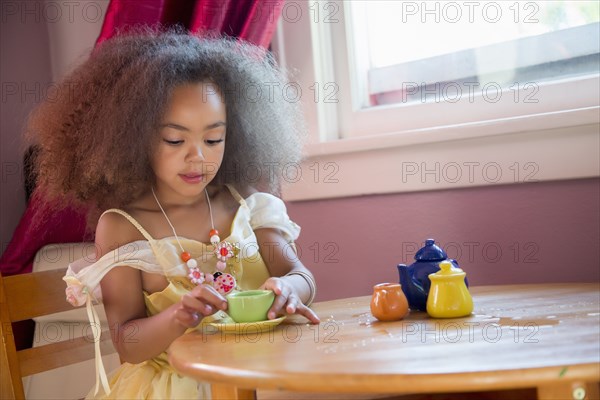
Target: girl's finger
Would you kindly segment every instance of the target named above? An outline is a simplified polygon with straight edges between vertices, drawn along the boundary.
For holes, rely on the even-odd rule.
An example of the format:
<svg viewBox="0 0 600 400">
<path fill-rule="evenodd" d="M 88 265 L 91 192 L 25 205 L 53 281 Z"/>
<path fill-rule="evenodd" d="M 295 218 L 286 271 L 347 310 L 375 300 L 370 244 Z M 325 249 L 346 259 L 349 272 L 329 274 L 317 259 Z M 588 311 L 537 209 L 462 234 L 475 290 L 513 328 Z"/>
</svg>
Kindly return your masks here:
<svg viewBox="0 0 600 400">
<path fill-rule="evenodd" d="M 268 318 L 273 319 L 284 312 L 282 312 L 283 307 L 287 304 L 289 296 L 291 291 L 285 286 L 280 290 L 281 294 L 280 295 L 276 295 L 275 299 L 268 313 Z"/>
<path fill-rule="evenodd" d="M 320 323 L 320 319 L 319 318 L 314 311 L 303 304 L 302 303 L 296 308 L 296 313 L 302 315 L 308 319 L 311 322 L 315 324 L 319 324 Z"/>
<path fill-rule="evenodd" d="M 175 315 L 176 320 L 183 326 L 187 328 L 192 328 L 198 325 L 201 319 L 199 315 L 195 312 L 189 311 L 183 308 L 176 310 Z"/>
<path fill-rule="evenodd" d="M 227 310 L 227 303 L 226 299 L 211 286 L 204 285 L 200 285 L 193 289 L 191 293 L 191 297 L 195 298 L 200 301 L 206 304 L 213 306 L 218 309 L 223 310 Z"/>
<path fill-rule="evenodd" d="M 197 311 L 198 311 L 204 308 L 205 304 L 204 302 L 190 294 L 184 294 L 181 299 L 181 301 L 184 307 L 190 310 Z"/>
<path fill-rule="evenodd" d="M 200 314 L 204 316 L 212 315 L 215 311 L 216 307 L 199 300 L 199 299 L 192 297 L 187 294 L 182 297 L 181 302 L 185 311 L 191 313 L 195 312 Z"/>
<path fill-rule="evenodd" d="M 267 290 L 271 290 L 277 295 L 281 295 L 283 290 L 283 287 L 281 283 L 281 280 L 277 278 L 269 278 L 261 287 L 261 289 Z"/>
<path fill-rule="evenodd" d="M 313 323 L 318 323 L 321 321 L 316 314 L 309 308 L 304 305 L 296 295 L 291 295 L 286 306 L 286 313 L 291 314 L 297 313 L 296 314 L 302 315 L 308 319 Z"/>
<path fill-rule="evenodd" d="M 288 299 L 288 301 L 286 305 L 286 313 L 291 314 L 297 313 L 296 312 L 298 305 L 299 307 L 300 302 L 298 297 L 294 295 L 291 295 Z"/>
</svg>

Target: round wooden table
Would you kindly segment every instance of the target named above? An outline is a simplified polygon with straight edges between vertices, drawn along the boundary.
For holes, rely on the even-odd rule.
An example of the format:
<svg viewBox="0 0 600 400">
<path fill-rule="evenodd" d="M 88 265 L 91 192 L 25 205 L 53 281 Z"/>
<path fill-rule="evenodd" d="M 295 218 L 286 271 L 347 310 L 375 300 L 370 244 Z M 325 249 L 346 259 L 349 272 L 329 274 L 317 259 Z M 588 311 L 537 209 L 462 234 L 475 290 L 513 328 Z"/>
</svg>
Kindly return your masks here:
<svg viewBox="0 0 600 400">
<path fill-rule="evenodd" d="M 492 286 L 471 288 L 475 306 L 472 316 L 455 319 L 432 319 L 424 312 L 412 312 L 402 321 L 380 323 L 369 313 L 370 296 L 316 303 L 312 306 L 322 320 L 321 325 L 311 325 L 299 316 L 288 317 L 281 325 L 262 333 L 249 329 L 242 335 L 223 333 L 212 328 L 186 334 L 174 341 L 169 349 L 169 359 L 174 368 L 181 373 L 211 383 L 214 398 L 254 398 L 256 388 L 305 392 L 373 393 L 434 393 L 536 388 L 539 399 L 572 398 L 584 392 L 588 398 L 598 397 L 598 384 L 600 373 L 600 292 L 598 284 L 544 284 L 540 285 Z"/>
</svg>

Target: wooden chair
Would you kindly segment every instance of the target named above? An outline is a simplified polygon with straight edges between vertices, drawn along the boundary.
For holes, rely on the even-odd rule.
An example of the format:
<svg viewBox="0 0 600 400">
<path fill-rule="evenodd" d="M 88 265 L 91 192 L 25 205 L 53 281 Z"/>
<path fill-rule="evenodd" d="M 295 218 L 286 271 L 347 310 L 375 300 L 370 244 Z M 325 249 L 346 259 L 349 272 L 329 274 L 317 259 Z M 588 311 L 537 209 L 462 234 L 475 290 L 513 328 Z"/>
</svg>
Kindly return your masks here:
<svg viewBox="0 0 600 400">
<path fill-rule="evenodd" d="M 74 309 L 65 299 L 65 290 L 66 286 L 62 278 L 65 273 L 64 269 L 3 277 L 0 273 L 0 333 L 2 340 L 2 344 L 0 348 L 0 399 L 25 399 L 22 377 L 31 375 L 94 358 L 94 341 L 88 337 L 67 337 L 62 341 L 19 351 L 16 350 L 11 324 L 15 322 L 53 314 Z M 110 332 L 107 330 L 101 333 L 101 348 L 102 354 L 109 354 L 114 352 L 110 337 Z"/>
</svg>

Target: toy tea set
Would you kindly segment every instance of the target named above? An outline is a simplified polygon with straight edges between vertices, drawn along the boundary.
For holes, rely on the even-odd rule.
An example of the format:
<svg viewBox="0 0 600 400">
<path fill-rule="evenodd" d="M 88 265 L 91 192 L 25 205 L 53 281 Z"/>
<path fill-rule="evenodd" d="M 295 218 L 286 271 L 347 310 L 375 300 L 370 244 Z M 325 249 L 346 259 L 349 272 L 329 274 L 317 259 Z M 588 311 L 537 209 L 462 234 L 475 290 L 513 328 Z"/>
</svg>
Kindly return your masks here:
<svg viewBox="0 0 600 400">
<path fill-rule="evenodd" d="M 246 290 L 248 291 L 235 292 L 226 296 L 228 307 L 227 313 L 235 322 L 240 323 L 260 322 L 268 319 L 267 314 L 275 299 L 275 295 L 273 291 L 269 290 Z"/>
<path fill-rule="evenodd" d="M 273 303 L 275 298 L 274 292 L 270 290 L 247 290 L 245 291 L 233 291 L 225 296 L 228 303 L 228 308 L 225 312 L 221 311 L 206 319 L 206 325 L 224 333 L 229 333 L 241 335 L 246 334 L 254 334 L 271 331 L 276 326 L 280 324 L 287 316 L 283 316 L 269 320 L 267 314 Z M 213 329 L 208 332 L 215 332 Z"/>
<path fill-rule="evenodd" d="M 456 318 L 470 315 L 473 310 L 473 301 L 468 289 L 468 283 L 465 272 L 460 268 L 455 260 L 448 259 L 446 253 L 437 245 L 433 239 L 427 239 L 424 246 L 415 255 L 415 262 L 409 266 L 399 263 L 398 268 L 400 278 L 399 284 L 391 283 L 383 283 L 374 286 L 374 290 L 370 306 L 372 314 L 381 321 L 392 321 L 401 319 L 407 315 L 410 309 L 420 311 L 426 311 L 432 318 Z"/>
</svg>

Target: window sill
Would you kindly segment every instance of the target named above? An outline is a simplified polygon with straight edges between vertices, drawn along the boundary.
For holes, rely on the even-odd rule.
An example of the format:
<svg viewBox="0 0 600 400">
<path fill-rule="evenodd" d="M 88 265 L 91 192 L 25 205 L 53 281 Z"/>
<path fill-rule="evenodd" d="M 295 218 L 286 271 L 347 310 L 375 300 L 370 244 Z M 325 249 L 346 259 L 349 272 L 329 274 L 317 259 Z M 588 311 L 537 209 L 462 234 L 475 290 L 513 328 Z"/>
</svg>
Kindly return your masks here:
<svg viewBox="0 0 600 400">
<path fill-rule="evenodd" d="M 287 202 L 364 195 L 421 191 L 492 185 L 594 177 L 600 174 L 600 106 L 587 108 L 425 129 L 420 129 L 356 138 L 310 144 L 307 149 L 307 158 L 296 171 L 284 170 L 285 185 L 283 189 L 283 197 Z"/>
</svg>

